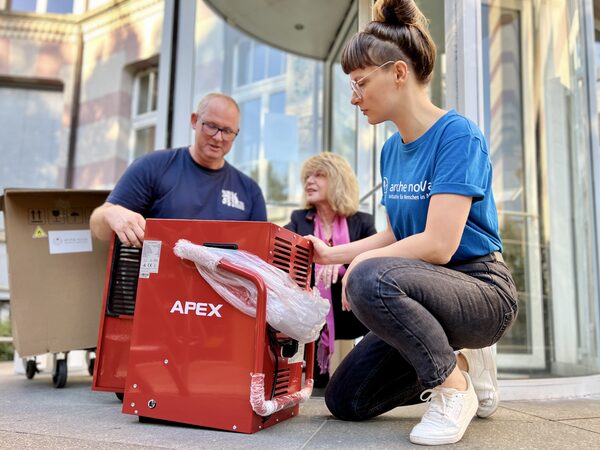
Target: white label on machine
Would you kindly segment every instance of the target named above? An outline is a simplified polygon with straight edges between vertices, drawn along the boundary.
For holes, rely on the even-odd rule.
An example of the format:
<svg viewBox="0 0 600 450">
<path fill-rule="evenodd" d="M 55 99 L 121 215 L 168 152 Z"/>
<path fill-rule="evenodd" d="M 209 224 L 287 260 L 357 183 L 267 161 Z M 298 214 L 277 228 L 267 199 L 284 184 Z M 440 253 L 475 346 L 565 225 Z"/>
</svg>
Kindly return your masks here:
<svg viewBox="0 0 600 450">
<path fill-rule="evenodd" d="M 299 346 L 298 352 L 288 359 L 288 364 L 291 364 L 301 362 L 304 360 L 304 353 L 305 345 L 301 344 Z M 315 345 L 315 352 L 316 350 L 316 343 Z M 319 370 L 316 368 L 314 368 L 314 370 Z"/>
<path fill-rule="evenodd" d="M 144 240 L 142 250 L 139 278 L 149 278 L 150 273 L 158 273 L 161 247 L 162 241 Z"/>
<path fill-rule="evenodd" d="M 72 230 L 48 231 L 49 254 L 77 253 L 84 252 L 92 252 L 92 239 L 90 229 L 84 230 Z"/>
</svg>

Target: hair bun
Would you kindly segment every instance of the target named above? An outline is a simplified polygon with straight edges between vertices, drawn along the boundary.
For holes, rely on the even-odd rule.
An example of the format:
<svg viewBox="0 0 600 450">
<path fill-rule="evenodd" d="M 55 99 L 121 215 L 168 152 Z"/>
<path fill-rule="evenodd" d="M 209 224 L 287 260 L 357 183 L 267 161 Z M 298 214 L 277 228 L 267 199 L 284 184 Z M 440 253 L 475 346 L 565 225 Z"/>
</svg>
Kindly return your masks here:
<svg viewBox="0 0 600 450">
<path fill-rule="evenodd" d="M 382 12 L 384 17 L 384 23 L 395 25 L 401 25 L 402 23 L 399 19 L 393 7 L 389 6 L 385 6 L 382 8 Z"/>
</svg>

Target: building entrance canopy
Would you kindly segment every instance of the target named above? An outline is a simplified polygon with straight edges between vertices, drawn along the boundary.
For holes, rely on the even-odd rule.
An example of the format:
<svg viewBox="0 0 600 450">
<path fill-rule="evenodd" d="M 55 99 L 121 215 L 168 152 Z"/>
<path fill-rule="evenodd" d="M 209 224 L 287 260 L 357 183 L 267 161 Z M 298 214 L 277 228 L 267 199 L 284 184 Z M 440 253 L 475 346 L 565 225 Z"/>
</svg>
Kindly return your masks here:
<svg viewBox="0 0 600 450">
<path fill-rule="evenodd" d="M 333 45 L 337 35 L 353 3 L 353 0 L 305 0 L 301 1 L 295 0 L 205 0 L 205 3 L 232 25 L 250 35 L 274 47 L 300 55 L 322 60 L 326 59 Z"/>
</svg>

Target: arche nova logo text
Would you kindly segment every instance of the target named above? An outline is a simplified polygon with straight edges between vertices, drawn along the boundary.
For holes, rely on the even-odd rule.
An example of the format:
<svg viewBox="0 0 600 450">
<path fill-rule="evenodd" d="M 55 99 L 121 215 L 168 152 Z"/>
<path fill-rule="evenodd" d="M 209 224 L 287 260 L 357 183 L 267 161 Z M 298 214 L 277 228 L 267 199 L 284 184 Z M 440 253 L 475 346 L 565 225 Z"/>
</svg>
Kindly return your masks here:
<svg viewBox="0 0 600 450">
<path fill-rule="evenodd" d="M 399 200 L 424 200 L 429 198 L 432 185 L 430 181 L 426 179 L 413 183 L 405 183 L 401 181 L 394 183 L 390 183 L 387 177 L 384 177 L 382 184 L 384 196 L 388 199 Z"/>
</svg>

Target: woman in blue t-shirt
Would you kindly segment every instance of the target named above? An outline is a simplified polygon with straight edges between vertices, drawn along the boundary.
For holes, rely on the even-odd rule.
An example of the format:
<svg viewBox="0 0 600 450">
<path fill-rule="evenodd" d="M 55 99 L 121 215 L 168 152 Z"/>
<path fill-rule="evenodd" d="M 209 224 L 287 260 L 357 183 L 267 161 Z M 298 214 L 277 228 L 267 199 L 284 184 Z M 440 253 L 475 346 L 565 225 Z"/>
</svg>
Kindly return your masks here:
<svg viewBox="0 0 600 450">
<path fill-rule="evenodd" d="M 473 416 L 488 417 L 496 410 L 498 403 L 495 361 L 491 345 L 498 341 L 515 319 L 517 312 L 517 295 L 514 282 L 501 256 L 502 248 L 492 187 L 492 169 L 485 138 L 475 124 L 454 111 L 445 111 L 432 104 L 428 95 L 428 87 L 435 61 L 436 49 L 427 28 L 427 21 L 413 0 L 378 0 L 374 6 L 374 20 L 352 38 L 342 53 L 342 67 L 351 77 L 352 103 L 361 109 L 372 125 L 391 120 L 399 130 L 384 145 L 381 156 L 382 200 L 388 215 L 388 229 L 372 236 L 349 244 L 330 247 L 312 236 L 316 262 L 322 264 L 351 263 L 344 279 L 346 297 L 343 302 L 371 331 L 344 360 L 331 379 L 325 395 L 327 405 L 334 416 L 346 420 L 365 420 L 400 406 L 429 401 L 428 407 L 421 421 L 410 433 L 411 442 L 428 445 L 446 444 L 460 441 Z"/>
</svg>

